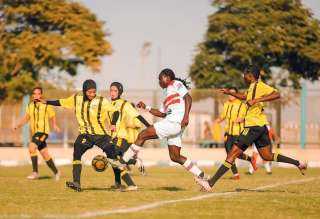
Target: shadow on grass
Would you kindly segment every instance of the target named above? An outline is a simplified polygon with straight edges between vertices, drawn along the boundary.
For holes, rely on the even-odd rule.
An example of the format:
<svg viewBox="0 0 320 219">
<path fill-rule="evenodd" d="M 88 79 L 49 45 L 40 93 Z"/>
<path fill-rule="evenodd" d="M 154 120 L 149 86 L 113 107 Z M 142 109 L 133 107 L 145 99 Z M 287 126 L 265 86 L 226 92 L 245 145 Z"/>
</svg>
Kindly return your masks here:
<svg viewBox="0 0 320 219">
<path fill-rule="evenodd" d="M 41 176 L 37 179 L 40 180 L 48 180 L 53 178 L 50 176 Z"/>
<path fill-rule="evenodd" d="M 164 186 L 165 187 L 160 187 L 152 189 L 154 191 L 162 191 L 162 190 L 175 192 L 178 191 L 185 191 L 186 189 L 181 188 L 173 186 L 174 187 L 170 187 Z"/>
<path fill-rule="evenodd" d="M 89 187 L 85 188 L 82 188 L 83 191 L 119 191 L 113 188 L 107 187 L 109 188 L 97 187 Z"/>
</svg>

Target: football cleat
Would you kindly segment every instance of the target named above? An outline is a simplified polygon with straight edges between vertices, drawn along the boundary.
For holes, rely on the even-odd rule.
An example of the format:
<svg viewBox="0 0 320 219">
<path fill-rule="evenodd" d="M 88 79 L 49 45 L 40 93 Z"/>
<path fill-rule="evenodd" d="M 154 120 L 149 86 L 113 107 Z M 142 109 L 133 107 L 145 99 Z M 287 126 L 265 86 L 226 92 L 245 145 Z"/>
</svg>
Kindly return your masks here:
<svg viewBox="0 0 320 219">
<path fill-rule="evenodd" d="M 110 187 L 110 189 L 115 190 L 120 190 L 124 188 L 124 186 L 118 183 L 116 183 Z"/>
<path fill-rule="evenodd" d="M 235 180 L 240 180 L 240 176 L 238 172 L 237 174 L 234 174 L 232 178 Z"/>
<path fill-rule="evenodd" d="M 200 191 L 209 192 L 213 191 L 212 190 L 212 188 L 209 183 L 207 179 L 198 177 L 194 177 L 194 179 L 199 186 L 201 187 Z"/>
<path fill-rule="evenodd" d="M 307 171 L 308 166 L 307 162 L 304 162 L 299 164 L 298 168 L 303 176 L 304 174 L 305 176 L 306 169 Z"/>
<path fill-rule="evenodd" d="M 129 186 L 127 187 L 122 190 L 123 192 L 136 191 L 138 190 L 138 186 Z"/>
<path fill-rule="evenodd" d="M 76 182 L 73 182 L 67 181 L 66 184 L 67 187 L 72 189 L 78 192 L 81 192 L 82 191 L 81 188 L 80 184 Z"/>
<path fill-rule="evenodd" d="M 32 172 L 28 177 L 27 175 L 27 179 L 31 180 L 35 180 L 39 178 L 39 174 L 36 172 Z"/>
</svg>

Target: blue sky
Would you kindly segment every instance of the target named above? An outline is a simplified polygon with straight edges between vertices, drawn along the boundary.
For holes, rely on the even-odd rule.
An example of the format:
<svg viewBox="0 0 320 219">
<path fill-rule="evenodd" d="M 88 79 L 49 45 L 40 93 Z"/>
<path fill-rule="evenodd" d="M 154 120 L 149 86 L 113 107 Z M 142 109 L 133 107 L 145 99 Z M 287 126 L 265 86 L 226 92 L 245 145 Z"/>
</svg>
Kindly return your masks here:
<svg viewBox="0 0 320 219">
<path fill-rule="evenodd" d="M 104 58 L 101 74 L 94 74 L 87 72 L 79 74 L 76 79 L 76 86 L 80 87 L 84 79 L 91 78 L 96 80 L 100 89 L 104 89 L 109 84 L 113 81 L 121 81 L 127 89 L 152 89 L 157 88 L 157 77 L 159 69 L 166 67 L 172 68 L 178 76 L 186 77 L 194 56 L 197 44 L 202 41 L 207 27 L 207 16 L 214 12 L 214 8 L 210 5 L 211 0 L 134 0 L 79 0 L 97 14 L 98 18 L 106 22 L 106 28 L 111 35 L 108 39 L 111 43 L 114 51 L 112 55 Z M 314 12 L 315 16 L 320 19 L 320 0 L 304 0 L 303 2 Z M 143 62 L 140 55 L 141 49 L 144 42 L 151 42 L 150 54 Z"/>
</svg>

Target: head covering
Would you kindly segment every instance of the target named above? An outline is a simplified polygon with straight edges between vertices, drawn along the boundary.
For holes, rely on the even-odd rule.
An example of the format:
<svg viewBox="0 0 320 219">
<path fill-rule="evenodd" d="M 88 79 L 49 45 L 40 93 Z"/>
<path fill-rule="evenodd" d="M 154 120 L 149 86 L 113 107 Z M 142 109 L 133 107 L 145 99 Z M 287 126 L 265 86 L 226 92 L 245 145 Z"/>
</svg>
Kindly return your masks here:
<svg viewBox="0 0 320 219">
<path fill-rule="evenodd" d="M 112 82 L 110 86 L 110 87 L 113 86 L 117 87 L 118 91 L 118 95 L 117 99 L 119 99 L 121 96 L 123 92 L 123 85 L 119 82 Z"/>
<path fill-rule="evenodd" d="M 96 89 L 96 82 L 94 80 L 90 79 L 89 79 L 85 81 L 84 80 L 83 87 L 83 92 L 84 100 L 88 100 L 87 96 L 86 95 L 86 91 L 88 91 L 90 89 Z"/>
<path fill-rule="evenodd" d="M 260 68 L 258 66 L 253 65 L 249 66 L 249 67 L 245 69 L 244 73 L 247 74 L 245 73 L 250 73 L 257 79 L 259 79 L 260 75 Z"/>
</svg>

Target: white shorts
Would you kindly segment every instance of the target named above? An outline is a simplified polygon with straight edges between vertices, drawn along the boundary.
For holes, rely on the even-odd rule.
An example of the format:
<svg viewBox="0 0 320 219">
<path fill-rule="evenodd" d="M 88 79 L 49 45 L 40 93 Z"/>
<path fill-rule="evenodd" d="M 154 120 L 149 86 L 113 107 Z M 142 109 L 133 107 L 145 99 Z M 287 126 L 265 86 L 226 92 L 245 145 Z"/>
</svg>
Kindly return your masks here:
<svg viewBox="0 0 320 219">
<path fill-rule="evenodd" d="M 160 140 L 161 139 L 167 139 L 168 145 L 172 145 L 180 147 L 182 147 L 182 135 L 183 131 L 181 128 L 181 124 L 176 122 L 172 122 L 165 119 L 158 122 L 157 122 L 153 125 L 156 131 L 156 133 Z"/>
</svg>

